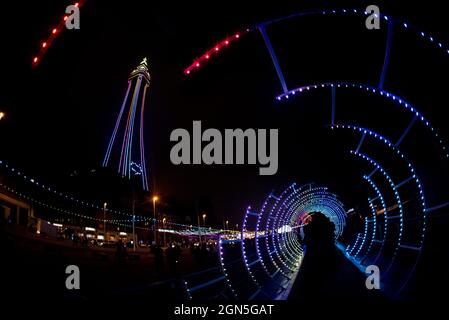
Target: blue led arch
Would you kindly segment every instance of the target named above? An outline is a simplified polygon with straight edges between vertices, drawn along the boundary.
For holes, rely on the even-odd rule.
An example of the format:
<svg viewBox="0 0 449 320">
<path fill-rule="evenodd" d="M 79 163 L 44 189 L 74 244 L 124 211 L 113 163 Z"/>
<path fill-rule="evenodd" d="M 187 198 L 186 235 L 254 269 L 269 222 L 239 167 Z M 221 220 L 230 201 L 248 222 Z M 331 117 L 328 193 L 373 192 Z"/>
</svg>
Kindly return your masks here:
<svg viewBox="0 0 449 320">
<path fill-rule="evenodd" d="M 428 119 L 415 107 L 403 98 L 388 91 L 374 87 L 369 85 L 353 83 L 354 82 L 324 82 L 322 83 L 303 86 L 290 90 L 288 93 L 279 95 L 275 99 L 279 101 L 290 99 L 288 98 L 311 90 L 326 88 L 331 88 L 333 93 L 336 88 L 351 88 L 364 91 L 378 95 L 379 95 L 396 103 L 395 104 L 403 108 L 414 116 L 414 118 L 401 137 L 394 145 L 399 145 L 406 134 L 415 121 L 419 120 L 425 127 L 429 129 L 435 140 L 439 144 L 444 157 L 449 158 L 449 150 L 442 137 L 430 123 Z"/>
</svg>

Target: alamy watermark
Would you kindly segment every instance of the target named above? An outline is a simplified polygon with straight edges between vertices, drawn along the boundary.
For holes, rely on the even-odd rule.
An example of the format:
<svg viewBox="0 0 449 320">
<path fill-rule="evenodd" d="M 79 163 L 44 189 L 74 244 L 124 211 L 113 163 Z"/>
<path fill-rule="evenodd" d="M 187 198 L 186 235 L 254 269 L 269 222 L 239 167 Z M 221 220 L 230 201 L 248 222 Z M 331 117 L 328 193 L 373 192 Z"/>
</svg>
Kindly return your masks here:
<svg viewBox="0 0 449 320">
<path fill-rule="evenodd" d="M 66 277 L 65 285 L 68 290 L 79 289 L 80 289 L 80 270 L 78 266 L 74 265 L 70 265 L 66 267 L 65 273 L 68 274 L 67 279 Z"/>
<path fill-rule="evenodd" d="M 65 12 L 67 15 L 65 19 L 65 24 L 66 28 L 70 30 L 75 29 L 80 29 L 80 10 L 78 6 L 74 5 L 70 5 L 66 7 L 66 11 Z"/>
<path fill-rule="evenodd" d="M 365 281 L 366 288 L 370 290 L 375 289 L 380 289 L 380 271 L 378 266 L 376 265 L 370 265 L 366 267 L 365 273 L 368 274 L 367 278 Z"/>
<path fill-rule="evenodd" d="M 365 11 L 368 16 L 365 21 L 365 25 L 368 30 L 379 29 L 380 29 L 380 10 L 378 6 L 374 5 L 369 5 L 366 9 Z"/>
<path fill-rule="evenodd" d="M 209 165 L 214 164 L 218 165 L 227 164 L 259 164 L 263 166 L 259 168 L 259 175 L 275 175 L 278 169 L 278 129 L 227 129 L 224 130 L 224 137 L 218 129 L 209 128 L 202 132 L 201 121 L 193 121 L 192 136 L 187 129 L 179 128 L 172 131 L 170 137 L 170 141 L 178 142 L 172 148 L 170 152 L 170 160 L 174 165 L 187 164 L 202 164 Z M 203 147 L 203 141 L 207 143 Z M 245 160 L 245 153 L 247 156 Z"/>
</svg>

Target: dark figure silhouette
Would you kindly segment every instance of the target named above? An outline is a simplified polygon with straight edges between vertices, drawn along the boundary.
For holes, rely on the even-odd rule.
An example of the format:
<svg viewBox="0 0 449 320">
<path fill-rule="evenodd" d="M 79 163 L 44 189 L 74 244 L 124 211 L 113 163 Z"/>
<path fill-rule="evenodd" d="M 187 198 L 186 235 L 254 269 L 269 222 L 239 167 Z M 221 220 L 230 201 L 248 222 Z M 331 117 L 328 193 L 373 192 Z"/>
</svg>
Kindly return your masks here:
<svg viewBox="0 0 449 320">
<path fill-rule="evenodd" d="M 84 235 L 81 242 L 81 246 L 84 248 L 87 248 L 88 246 L 88 239 L 86 235 Z"/>
<path fill-rule="evenodd" d="M 123 249 L 124 249 L 122 240 L 120 239 L 116 244 L 116 257 L 118 262 L 122 262 L 123 260 Z"/>
<path fill-rule="evenodd" d="M 304 237 L 303 242 L 308 252 L 309 259 L 313 259 L 319 262 L 331 262 L 327 259 L 335 259 L 335 226 L 324 214 L 317 212 L 311 214 L 311 222 L 304 226 Z"/>
<path fill-rule="evenodd" d="M 164 254 L 162 249 L 161 246 L 157 245 L 156 245 L 153 250 L 153 252 L 155 259 L 156 272 L 159 274 L 162 274 L 164 269 Z"/>
<path fill-rule="evenodd" d="M 332 278 L 336 271 L 336 250 L 334 236 L 334 232 L 335 228 L 333 223 L 323 214 L 318 212 L 310 213 L 311 217 L 311 221 L 303 228 L 304 232 L 304 237 L 303 242 L 305 249 L 305 256 L 301 268 L 298 281 L 302 281 L 302 288 L 306 293 L 308 297 L 328 296 L 328 287 Z"/>
<path fill-rule="evenodd" d="M 361 302 L 376 301 L 380 301 L 384 298 L 379 290 L 368 290 L 365 285 L 366 276 L 351 263 L 337 247 L 335 244 L 334 225 L 324 214 L 317 212 L 311 214 L 311 221 L 303 228 L 304 234 L 304 238 L 299 240 L 303 243 L 305 250 L 305 255 L 296 280 L 290 293 L 289 299 L 297 299 L 309 302 L 338 300 L 343 301 L 356 300 Z"/>
</svg>

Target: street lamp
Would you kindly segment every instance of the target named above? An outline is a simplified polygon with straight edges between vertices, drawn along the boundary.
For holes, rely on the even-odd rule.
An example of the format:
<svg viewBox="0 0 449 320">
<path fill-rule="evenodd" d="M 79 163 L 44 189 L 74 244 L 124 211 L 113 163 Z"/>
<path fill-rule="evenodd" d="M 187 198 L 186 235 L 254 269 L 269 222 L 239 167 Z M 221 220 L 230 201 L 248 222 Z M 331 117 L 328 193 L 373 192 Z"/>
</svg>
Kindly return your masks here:
<svg viewBox="0 0 449 320">
<path fill-rule="evenodd" d="M 5 117 L 5 113 L 4 112 L 0 112 L 0 120 L 1 120 Z"/>
<path fill-rule="evenodd" d="M 158 196 L 153 196 L 152 200 L 153 202 L 153 214 L 154 218 L 153 223 L 154 235 L 154 239 L 155 245 L 157 240 L 156 239 L 157 235 L 156 230 L 156 203 L 158 200 L 159 199 Z"/>
<path fill-rule="evenodd" d="M 162 223 L 163 221 L 164 236 L 164 247 L 166 247 L 166 232 L 165 228 L 166 230 L 165 226 L 166 218 L 163 218 L 163 219 Z"/>
<path fill-rule="evenodd" d="M 226 230 L 230 229 L 228 228 L 229 222 L 229 221 L 230 220 L 226 220 Z"/>
<path fill-rule="evenodd" d="M 105 202 L 103 206 L 103 211 L 104 225 L 103 223 L 104 227 L 104 241 L 106 241 L 106 209 L 107 203 Z"/>
<path fill-rule="evenodd" d="M 206 226 L 205 220 L 206 220 L 207 215 L 205 214 L 202 215 L 203 221 L 203 225 Z"/>
</svg>

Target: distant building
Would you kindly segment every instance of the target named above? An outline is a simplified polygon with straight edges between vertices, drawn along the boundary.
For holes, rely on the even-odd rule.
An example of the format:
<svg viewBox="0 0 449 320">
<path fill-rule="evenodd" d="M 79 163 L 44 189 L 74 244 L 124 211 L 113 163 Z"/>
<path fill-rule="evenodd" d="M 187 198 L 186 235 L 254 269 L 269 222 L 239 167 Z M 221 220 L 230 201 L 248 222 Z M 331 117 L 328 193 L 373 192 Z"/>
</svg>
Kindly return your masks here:
<svg viewBox="0 0 449 320">
<path fill-rule="evenodd" d="M 0 191 L 0 220 L 2 224 L 4 223 L 15 224 L 25 226 L 29 226 L 35 222 L 34 211 L 32 205 L 29 203 L 11 195 L 9 195 Z"/>
</svg>

